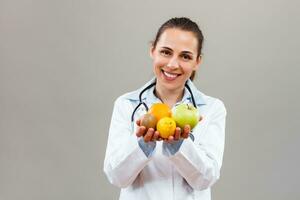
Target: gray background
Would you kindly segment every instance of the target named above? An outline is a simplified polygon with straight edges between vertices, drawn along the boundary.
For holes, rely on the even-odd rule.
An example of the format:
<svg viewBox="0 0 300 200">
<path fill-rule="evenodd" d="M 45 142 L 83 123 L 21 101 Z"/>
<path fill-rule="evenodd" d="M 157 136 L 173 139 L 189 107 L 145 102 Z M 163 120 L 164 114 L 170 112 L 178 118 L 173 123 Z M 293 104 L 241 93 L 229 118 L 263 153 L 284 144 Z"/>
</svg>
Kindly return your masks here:
<svg viewBox="0 0 300 200">
<path fill-rule="evenodd" d="M 159 26 L 166 20 L 174 16 L 188 16 L 199 23 L 205 36 L 204 52 L 204 62 L 197 76 L 195 83 L 205 94 L 223 99 L 228 112 L 226 132 L 226 144 L 221 179 L 213 188 L 213 200 L 242 200 L 262 199 L 266 200 L 299 199 L 299 147 L 300 143 L 299 128 L 300 108 L 299 103 L 300 25 L 299 0 L 277 0 L 177 1 L 104 1 L 88 0 L 82 1 L 60 0 L 0 0 L 0 200 L 47 200 L 118 199 L 119 189 L 109 184 L 102 170 L 107 137 L 113 102 L 118 95 L 138 88 L 152 77 L 152 68 L 149 56 L 149 43 L 153 38 Z"/>
</svg>

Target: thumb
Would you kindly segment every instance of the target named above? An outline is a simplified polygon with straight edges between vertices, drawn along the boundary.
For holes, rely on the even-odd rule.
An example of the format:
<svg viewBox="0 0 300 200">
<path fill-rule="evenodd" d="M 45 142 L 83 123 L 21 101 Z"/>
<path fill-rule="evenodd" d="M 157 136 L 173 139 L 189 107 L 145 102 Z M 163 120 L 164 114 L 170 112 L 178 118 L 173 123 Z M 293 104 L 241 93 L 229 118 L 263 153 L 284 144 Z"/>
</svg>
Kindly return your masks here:
<svg viewBox="0 0 300 200">
<path fill-rule="evenodd" d="M 199 122 L 203 120 L 203 116 L 200 116 L 199 118 Z"/>
<path fill-rule="evenodd" d="M 136 122 L 137 125 L 140 126 L 141 120 L 139 118 Z"/>
</svg>

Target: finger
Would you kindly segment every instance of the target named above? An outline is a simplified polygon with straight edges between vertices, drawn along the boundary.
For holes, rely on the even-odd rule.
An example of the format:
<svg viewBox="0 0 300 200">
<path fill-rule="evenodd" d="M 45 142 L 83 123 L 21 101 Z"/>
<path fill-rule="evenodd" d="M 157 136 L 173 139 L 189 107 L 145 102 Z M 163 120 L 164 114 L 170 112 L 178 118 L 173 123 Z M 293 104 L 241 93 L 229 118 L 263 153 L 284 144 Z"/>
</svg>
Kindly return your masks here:
<svg viewBox="0 0 300 200">
<path fill-rule="evenodd" d="M 141 120 L 139 118 L 136 122 L 137 125 L 140 126 Z"/>
<path fill-rule="evenodd" d="M 199 118 L 199 122 L 203 120 L 203 116 L 200 116 Z"/>
<path fill-rule="evenodd" d="M 180 139 L 181 129 L 178 127 L 176 127 L 174 136 L 174 140 L 179 140 Z"/>
<path fill-rule="evenodd" d="M 157 131 L 155 131 L 152 139 L 153 140 L 155 141 L 158 140 L 159 136 L 159 132 Z"/>
<path fill-rule="evenodd" d="M 170 143 L 174 141 L 174 136 L 169 136 L 167 140 L 168 143 Z"/>
<path fill-rule="evenodd" d="M 146 127 L 142 126 L 141 126 L 139 127 L 138 128 L 136 134 L 137 137 L 140 137 L 144 135 L 146 130 Z"/>
<path fill-rule="evenodd" d="M 190 125 L 185 125 L 184 128 L 182 136 L 184 138 L 188 138 L 190 131 Z"/>
<path fill-rule="evenodd" d="M 147 127 L 141 126 L 139 127 L 138 128 L 138 129 L 136 133 L 136 136 L 139 137 L 143 136 L 145 134 L 146 128 Z"/>
<path fill-rule="evenodd" d="M 149 128 L 147 132 L 144 137 L 144 141 L 147 142 L 151 141 L 154 133 L 154 129 L 153 128 Z"/>
</svg>

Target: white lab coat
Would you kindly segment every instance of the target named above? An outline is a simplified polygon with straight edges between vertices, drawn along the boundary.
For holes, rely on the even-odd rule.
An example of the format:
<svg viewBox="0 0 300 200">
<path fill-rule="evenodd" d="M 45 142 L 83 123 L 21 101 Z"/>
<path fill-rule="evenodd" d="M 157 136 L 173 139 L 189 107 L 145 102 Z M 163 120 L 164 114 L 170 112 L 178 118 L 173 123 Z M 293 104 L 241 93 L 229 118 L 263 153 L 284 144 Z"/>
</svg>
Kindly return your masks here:
<svg viewBox="0 0 300 200">
<path fill-rule="evenodd" d="M 194 141 L 190 137 L 184 140 L 178 151 L 173 155 L 169 153 L 163 148 L 162 141 L 156 142 L 156 146 L 151 155 L 147 157 L 138 144 L 138 139 L 135 134 L 136 130 L 136 124 L 131 122 L 131 115 L 134 109 L 139 102 L 139 94 L 142 89 L 155 80 L 153 79 L 140 89 L 120 96 L 115 102 L 110 127 L 106 153 L 104 163 L 104 171 L 107 176 L 109 181 L 114 185 L 121 188 L 120 200 L 195 200 L 211 200 L 211 194 L 210 187 L 219 179 L 223 156 L 225 136 L 225 124 L 226 110 L 221 100 L 205 95 L 198 90 L 189 79 L 188 83 L 194 95 L 197 106 L 203 119 L 193 130 Z M 153 95 L 153 88 L 146 91 L 143 95 L 143 101 L 150 107 L 153 103 L 161 101 Z M 190 96 L 186 88 L 182 102 L 190 102 Z M 145 113 L 143 106 L 135 115 L 135 120 Z"/>
</svg>

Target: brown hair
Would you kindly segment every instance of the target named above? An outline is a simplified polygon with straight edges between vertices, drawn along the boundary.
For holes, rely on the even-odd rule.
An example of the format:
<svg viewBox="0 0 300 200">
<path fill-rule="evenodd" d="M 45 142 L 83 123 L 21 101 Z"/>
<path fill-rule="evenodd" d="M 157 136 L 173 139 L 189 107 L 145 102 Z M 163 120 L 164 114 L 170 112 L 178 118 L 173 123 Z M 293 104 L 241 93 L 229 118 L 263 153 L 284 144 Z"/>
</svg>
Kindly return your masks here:
<svg viewBox="0 0 300 200">
<path fill-rule="evenodd" d="M 191 20 L 190 19 L 185 17 L 181 17 L 179 18 L 175 17 L 170 19 L 163 24 L 162 24 L 160 28 L 159 28 L 154 41 L 152 43 L 152 47 L 155 48 L 159 39 L 160 39 L 161 34 L 167 29 L 171 28 L 175 28 L 186 31 L 189 31 L 195 34 L 196 39 L 197 37 L 198 44 L 197 55 L 197 59 L 200 57 L 203 43 L 204 38 L 202 32 L 196 23 Z M 194 80 L 195 74 L 196 74 L 195 71 L 193 71 L 190 77 L 191 80 Z"/>
</svg>

